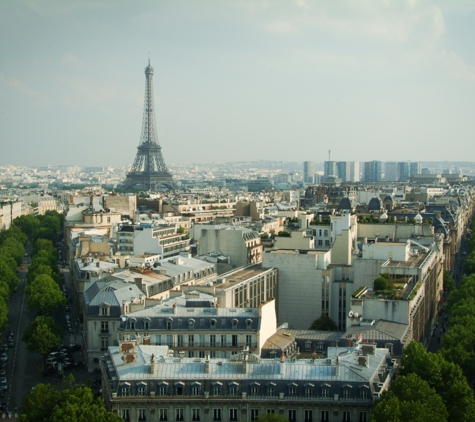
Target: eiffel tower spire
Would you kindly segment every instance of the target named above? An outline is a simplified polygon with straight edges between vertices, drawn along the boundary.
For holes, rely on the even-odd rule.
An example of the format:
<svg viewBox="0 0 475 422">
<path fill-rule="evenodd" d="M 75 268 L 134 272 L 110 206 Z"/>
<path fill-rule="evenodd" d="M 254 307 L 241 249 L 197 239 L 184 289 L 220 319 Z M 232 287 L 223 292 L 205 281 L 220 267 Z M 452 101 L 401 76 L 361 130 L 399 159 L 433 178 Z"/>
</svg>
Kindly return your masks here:
<svg viewBox="0 0 475 422">
<path fill-rule="evenodd" d="M 127 175 L 124 185 L 125 188 L 131 188 L 140 184 L 142 189 L 155 191 L 162 185 L 170 189 L 175 189 L 173 178 L 167 167 L 163 158 L 158 140 L 154 107 L 153 86 L 153 77 L 154 71 L 149 59 L 148 65 L 145 69 L 146 82 L 145 89 L 143 119 L 141 137 L 136 156 L 130 172 Z"/>
</svg>

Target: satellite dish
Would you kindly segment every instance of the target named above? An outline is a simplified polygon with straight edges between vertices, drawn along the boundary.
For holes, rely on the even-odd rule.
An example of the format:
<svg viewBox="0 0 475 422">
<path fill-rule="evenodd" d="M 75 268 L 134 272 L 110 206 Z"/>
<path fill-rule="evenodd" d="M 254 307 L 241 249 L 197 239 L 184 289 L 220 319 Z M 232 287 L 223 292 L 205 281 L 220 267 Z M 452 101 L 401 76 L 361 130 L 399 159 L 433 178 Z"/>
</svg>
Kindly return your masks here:
<svg viewBox="0 0 475 422">
<path fill-rule="evenodd" d="M 355 318 L 358 318 L 359 317 L 359 313 L 355 312 L 354 315 Z"/>
<path fill-rule="evenodd" d="M 352 312 L 350 309 L 348 316 L 351 318 L 354 316 L 353 310 Z"/>
</svg>

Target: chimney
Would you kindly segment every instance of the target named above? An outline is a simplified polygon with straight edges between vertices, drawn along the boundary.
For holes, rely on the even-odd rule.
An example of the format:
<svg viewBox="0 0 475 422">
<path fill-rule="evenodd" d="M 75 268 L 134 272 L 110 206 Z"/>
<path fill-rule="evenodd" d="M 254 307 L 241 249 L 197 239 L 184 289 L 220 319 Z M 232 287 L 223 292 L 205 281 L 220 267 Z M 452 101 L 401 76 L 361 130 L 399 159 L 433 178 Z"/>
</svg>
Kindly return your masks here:
<svg viewBox="0 0 475 422">
<path fill-rule="evenodd" d="M 247 344 L 246 346 L 244 346 L 242 354 L 242 373 L 245 374 L 247 373 L 249 350 L 249 348 Z"/>
<path fill-rule="evenodd" d="M 179 354 L 180 361 L 184 361 L 183 360 L 185 353 L 182 349 L 181 351 L 180 349 Z"/>
<path fill-rule="evenodd" d="M 340 364 L 339 359 L 340 358 L 336 357 L 335 364 L 335 376 L 339 377 L 340 375 Z"/>
<path fill-rule="evenodd" d="M 282 352 L 280 360 L 280 375 L 284 375 L 285 373 L 285 356 L 284 352 Z"/>
<path fill-rule="evenodd" d="M 154 354 L 152 354 L 150 362 L 150 374 L 154 374 L 155 370 L 155 363 Z"/>
<path fill-rule="evenodd" d="M 207 353 L 205 363 L 205 373 L 209 373 L 210 371 L 210 357 Z"/>
<path fill-rule="evenodd" d="M 177 305 L 176 302 L 173 304 L 173 314 L 176 314 Z"/>
<path fill-rule="evenodd" d="M 96 263 L 96 267 L 99 268 L 100 267 L 100 263 L 98 260 Z"/>
<path fill-rule="evenodd" d="M 134 277 L 134 282 L 137 287 L 142 291 L 142 278 L 140 277 Z"/>
</svg>

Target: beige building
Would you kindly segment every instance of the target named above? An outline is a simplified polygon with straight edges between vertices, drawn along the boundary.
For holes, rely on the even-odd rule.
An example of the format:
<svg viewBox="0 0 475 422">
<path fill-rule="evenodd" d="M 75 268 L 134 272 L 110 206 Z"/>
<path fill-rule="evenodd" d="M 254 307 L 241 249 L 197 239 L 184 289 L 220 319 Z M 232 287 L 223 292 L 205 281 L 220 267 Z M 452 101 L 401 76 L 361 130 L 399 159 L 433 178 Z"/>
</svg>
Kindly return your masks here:
<svg viewBox="0 0 475 422">
<path fill-rule="evenodd" d="M 260 237 L 257 232 L 243 227 L 224 225 L 205 225 L 195 224 L 192 229 L 192 237 L 198 244 L 197 249 L 198 255 L 203 255 L 215 252 L 229 257 L 230 264 L 239 267 L 261 262 L 263 248 Z"/>
</svg>

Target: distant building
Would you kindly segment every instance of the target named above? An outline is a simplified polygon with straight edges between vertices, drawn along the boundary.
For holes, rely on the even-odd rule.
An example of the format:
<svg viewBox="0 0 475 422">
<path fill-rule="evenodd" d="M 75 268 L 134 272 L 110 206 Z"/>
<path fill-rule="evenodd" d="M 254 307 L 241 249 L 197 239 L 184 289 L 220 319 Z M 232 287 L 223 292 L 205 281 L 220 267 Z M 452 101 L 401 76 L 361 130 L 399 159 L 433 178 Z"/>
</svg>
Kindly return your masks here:
<svg viewBox="0 0 475 422">
<path fill-rule="evenodd" d="M 303 164 L 303 178 L 305 183 L 314 183 L 314 163 L 311 161 L 305 161 Z"/>
<path fill-rule="evenodd" d="M 385 165 L 385 181 L 391 182 L 395 182 L 398 181 L 398 177 L 397 164 L 396 162 L 386 162 Z"/>
<path fill-rule="evenodd" d="M 422 163 L 417 162 L 413 162 L 409 164 L 410 169 L 409 169 L 411 177 L 414 174 L 421 174 L 421 169 L 422 171 L 421 164 Z"/>
<path fill-rule="evenodd" d="M 364 173 L 364 181 L 367 182 L 380 182 L 382 179 L 382 165 L 381 161 L 373 160 L 375 161 L 365 162 Z"/>
<path fill-rule="evenodd" d="M 325 161 L 324 164 L 324 178 L 332 176 L 336 177 L 338 175 L 337 170 L 337 162 L 335 161 Z"/>
</svg>

